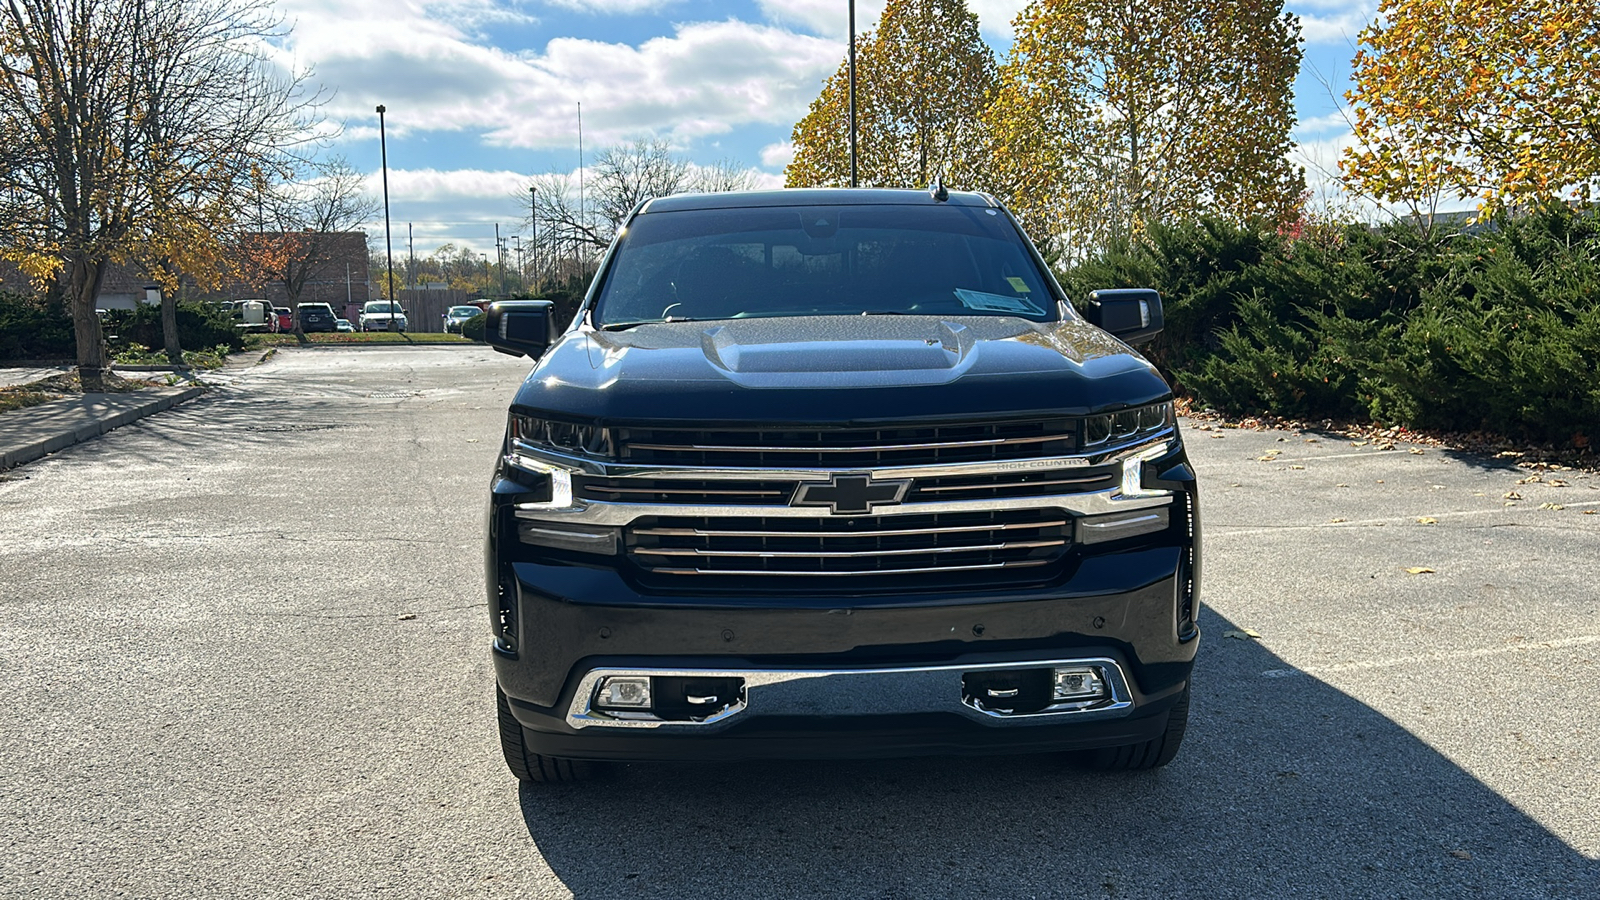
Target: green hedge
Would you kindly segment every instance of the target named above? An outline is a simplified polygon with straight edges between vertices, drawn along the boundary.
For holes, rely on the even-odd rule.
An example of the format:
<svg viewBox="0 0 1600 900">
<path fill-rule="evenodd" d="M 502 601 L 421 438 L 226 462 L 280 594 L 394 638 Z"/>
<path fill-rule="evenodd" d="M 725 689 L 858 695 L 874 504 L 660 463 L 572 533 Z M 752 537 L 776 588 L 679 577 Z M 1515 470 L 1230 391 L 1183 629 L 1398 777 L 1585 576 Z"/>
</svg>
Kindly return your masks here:
<svg viewBox="0 0 1600 900">
<path fill-rule="evenodd" d="M 176 309 L 179 342 L 184 349 L 191 350 L 225 345 L 235 351 L 243 348 L 243 337 L 229 311 L 210 303 L 179 301 Z M 132 311 L 113 311 L 107 315 L 107 332 L 117 334 L 116 348 L 139 345 L 155 351 L 165 349 L 159 305 L 138 304 Z"/>
<path fill-rule="evenodd" d="M 1385 423 L 1447 431 L 1482 431 L 1561 444 L 1600 431 L 1600 223 L 1593 215 L 1556 207 L 1492 223 L 1476 233 L 1427 240 L 1413 227 L 1320 227 L 1293 238 L 1213 221 L 1152 229 L 1143 242 L 1115 249 L 1061 273 L 1062 282 L 1074 298 L 1100 287 L 1149 286 L 1162 292 L 1168 315 L 1166 332 L 1149 347 L 1149 358 L 1199 403 L 1236 414 L 1271 414 L 1305 419 L 1367 417 Z"/>
<path fill-rule="evenodd" d="M 71 317 L 64 305 L 57 299 L 50 298 L 42 299 L 19 293 L 0 290 L 0 360 L 46 360 L 75 358 L 76 346 Z"/>
</svg>

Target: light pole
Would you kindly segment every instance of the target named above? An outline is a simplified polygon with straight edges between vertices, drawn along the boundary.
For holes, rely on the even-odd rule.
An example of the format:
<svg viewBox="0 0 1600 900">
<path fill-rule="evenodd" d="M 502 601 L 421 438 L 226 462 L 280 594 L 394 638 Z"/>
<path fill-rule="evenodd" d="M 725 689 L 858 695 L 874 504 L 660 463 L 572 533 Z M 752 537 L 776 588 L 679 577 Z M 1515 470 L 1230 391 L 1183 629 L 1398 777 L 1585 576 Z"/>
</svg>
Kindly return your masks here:
<svg viewBox="0 0 1600 900">
<path fill-rule="evenodd" d="M 856 41 L 855 36 L 855 0 L 850 0 L 848 5 L 849 15 L 849 48 L 848 81 L 850 172 L 850 187 L 858 187 L 857 152 L 856 76 L 855 71 Z"/>
<path fill-rule="evenodd" d="M 532 264 L 534 280 L 534 294 L 538 296 L 540 287 L 540 277 L 538 247 L 538 229 L 537 224 L 536 187 L 530 185 L 530 219 L 532 230 Z"/>
<path fill-rule="evenodd" d="M 384 116 L 387 108 L 381 104 L 376 107 L 376 111 L 380 118 L 380 144 L 385 217 L 386 260 L 387 270 L 387 294 L 390 305 L 389 309 L 388 330 L 395 330 L 394 305 L 394 281 L 392 273 L 392 232 L 390 221 L 389 201 L 387 180 L 386 143 Z"/>
</svg>

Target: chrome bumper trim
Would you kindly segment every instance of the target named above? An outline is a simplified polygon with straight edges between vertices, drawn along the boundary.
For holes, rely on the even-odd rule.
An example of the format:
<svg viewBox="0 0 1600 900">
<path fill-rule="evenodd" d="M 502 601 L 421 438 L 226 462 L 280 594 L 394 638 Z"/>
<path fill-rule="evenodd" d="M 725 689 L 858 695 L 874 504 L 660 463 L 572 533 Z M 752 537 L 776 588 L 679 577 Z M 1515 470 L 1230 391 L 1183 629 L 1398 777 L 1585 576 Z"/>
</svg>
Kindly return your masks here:
<svg viewBox="0 0 1600 900">
<path fill-rule="evenodd" d="M 1126 675 L 1117 661 L 1102 656 L 961 665 L 843 670 L 599 668 L 588 671 L 579 682 L 564 720 L 573 728 L 654 729 L 662 733 L 702 733 L 719 729 L 738 716 L 871 716 L 943 712 L 957 714 L 990 727 L 1010 727 L 1122 717 L 1134 707 Z M 1105 674 L 1111 698 L 1091 703 L 1062 703 L 1032 713 L 1008 714 L 980 708 L 963 699 L 962 676 L 967 673 L 1000 670 L 1045 669 L 1070 666 L 1098 666 Z M 742 678 L 745 695 L 727 707 L 694 721 L 666 721 L 631 713 L 614 715 L 593 708 L 593 699 L 601 679 L 616 676 L 714 678 Z"/>
</svg>

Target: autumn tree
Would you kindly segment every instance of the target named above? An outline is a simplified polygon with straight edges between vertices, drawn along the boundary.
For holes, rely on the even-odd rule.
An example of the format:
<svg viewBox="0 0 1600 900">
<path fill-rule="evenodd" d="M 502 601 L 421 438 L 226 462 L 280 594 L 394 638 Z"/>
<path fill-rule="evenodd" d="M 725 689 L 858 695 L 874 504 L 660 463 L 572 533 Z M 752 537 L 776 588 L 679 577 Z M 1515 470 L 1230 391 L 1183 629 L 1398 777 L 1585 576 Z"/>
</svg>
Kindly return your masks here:
<svg viewBox="0 0 1600 900">
<path fill-rule="evenodd" d="M 102 278 L 111 263 L 137 263 L 157 272 L 203 271 L 215 258 L 234 200 L 243 189 L 253 160 L 305 141 L 316 98 L 305 94 L 301 78 L 285 72 L 271 59 L 272 45 L 284 35 L 266 0 L 8 0 L 0 8 L 0 134 L 8 142 L 0 187 L 0 249 L 36 279 L 60 283 L 72 311 L 80 374 L 85 390 L 99 390 L 105 358 L 96 305 Z"/>
<path fill-rule="evenodd" d="M 586 171 L 582 186 L 574 176 L 557 172 L 538 176 L 531 180 L 532 195 L 524 191 L 519 199 L 535 204 L 529 219 L 523 221 L 533 235 L 530 239 L 537 265 L 561 278 L 583 272 L 610 244 L 622 222 L 643 200 L 679 193 L 742 190 L 754 187 L 753 173 L 726 160 L 701 167 L 674 153 L 665 140 L 643 138 L 603 148 Z"/>
<path fill-rule="evenodd" d="M 875 29 L 859 39 L 856 64 L 858 181 L 866 186 L 927 187 L 937 175 L 953 187 L 986 187 L 982 114 L 996 83 L 996 62 L 964 0 L 889 0 Z M 848 58 L 828 81 L 791 134 L 796 153 L 785 173 L 787 186 L 846 186 L 850 184 Z"/>
<path fill-rule="evenodd" d="M 375 216 L 381 205 L 367 190 L 364 176 L 340 156 L 319 164 L 306 166 L 308 178 L 268 182 L 258 177 L 247 203 L 256 213 L 256 230 L 241 232 L 236 240 L 241 280 L 255 286 L 271 283 L 282 284 L 291 310 L 308 283 L 328 274 L 338 260 L 348 258 L 352 231 Z M 295 316 L 295 331 L 300 331 L 299 316 Z"/>
<path fill-rule="evenodd" d="M 1114 0 L 1034 0 L 1017 16 L 1015 42 L 999 74 L 1000 88 L 984 119 L 991 130 L 994 187 L 1027 222 L 1035 236 L 1074 256 L 1091 251 L 1158 221 L 1181 221 L 1209 212 L 1237 221 L 1281 222 L 1293 218 L 1304 190 L 1304 172 L 1286 160 L 1294 118 L 1292 86 L 1301 60 L 1299 20 L 1283 12 L 1281 0 L 1150 0 L 1138 4 Z"/>
<path fill-rule="evenodd" d="M 1383 201 L 1413 204 L 1437 194 L 1480 200 L 1488 209 L 1560 198 L 1590 199 L 1600 168 L 1600 0 L 1382 0 L 1377 20 L 1361 33 L 1352 71 L 1353 88 L 1346 95 L 1353 108 L 1356 143 L 1341 162 L 1347 182 L 1356 190 Z"/>
</svg>

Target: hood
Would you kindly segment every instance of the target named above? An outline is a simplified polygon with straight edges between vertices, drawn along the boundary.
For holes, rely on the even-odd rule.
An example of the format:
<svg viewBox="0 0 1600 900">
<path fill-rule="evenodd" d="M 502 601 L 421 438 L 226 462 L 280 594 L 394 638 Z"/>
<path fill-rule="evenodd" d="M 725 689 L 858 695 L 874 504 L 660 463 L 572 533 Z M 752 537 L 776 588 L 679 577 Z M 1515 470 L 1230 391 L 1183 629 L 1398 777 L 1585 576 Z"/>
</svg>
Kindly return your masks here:
<svg viewBox="0 0 1600 900">
<path fill-rule="evenodd" d="M 649 324 L 618 332 L 571 331 L 545 353 L 519 391 L 515 405 L 528 409 L 619 421 L 706 420 L 843 423 L 911 418 L 974 418 L 1028 412 L 1082 413 L 1163 399 L 1171 392 L 1150 364 L 1117 339 L 1079 320 L 1041 323 L 1006 317 L 879 316 L 774 318 Z"/>
</svg>

